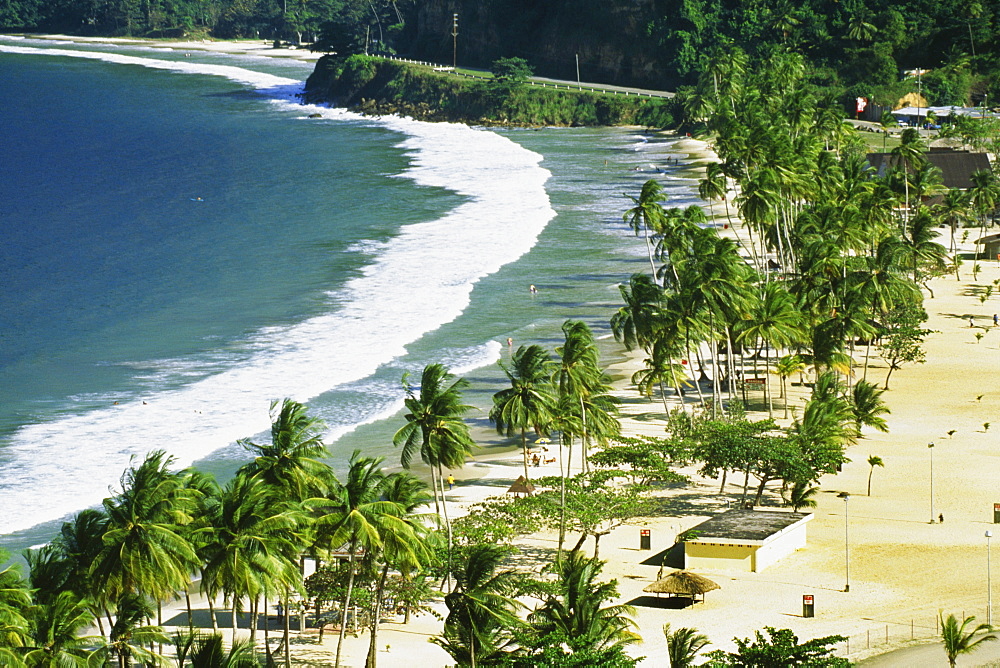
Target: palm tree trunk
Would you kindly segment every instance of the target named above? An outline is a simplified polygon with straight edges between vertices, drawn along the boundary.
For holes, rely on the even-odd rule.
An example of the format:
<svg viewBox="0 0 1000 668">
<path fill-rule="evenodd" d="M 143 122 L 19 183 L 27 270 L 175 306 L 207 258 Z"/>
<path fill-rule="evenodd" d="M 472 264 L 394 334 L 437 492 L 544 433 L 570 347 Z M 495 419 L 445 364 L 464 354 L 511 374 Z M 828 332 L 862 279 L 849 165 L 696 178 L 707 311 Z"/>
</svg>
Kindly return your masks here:
<svg viewBox="0 0 1000 668">
<path fill-rule="evenodd" d="M 370 627 L 370 641 L 368 654 L 366 660 L 366 668 L 376 668 L 377 658 L 377 636 L 379 625 L 383 595 L 386 582 L 389 570 L 389 565 L 387 562 L 383 568 L 380 580 L 376 589 L 373 611 Z"/>
<path fill-rule="evenodd" d="M 523 461 L 523 468 L 525 481 L 529 480 L 528 461 L 528 450 L 526 440 L 526 427 L 522 425 L 521 432 L 521 438 Z"/>
<path fill-rule="evenodd" d="M 443 485 L 443 474 L 439 469 L 438 474 L 438 481 L 441 487 L 442 507 L 444 522 L 445 522 L 447 537 L 447 571 L 446 575 L 448 592 L 451 590 L 451 571 L 452 559 L 453 539 L 452 530 L 448 513 L 447 504 L 447 500 L 445 496 Z"/>
<path fill-rule="evenodd" d="M 566 459 L 563 455 L 563 443 L 566 438 L 565 434 L 561 431 L 559 442 L 560 450 L 559 455 L 560 477 L 560 511 L 559 532 L 556 562 L 561 564 L 563 547 L 565 537 L 565 507 L 566 503 L 565 484 L 568 471 L 566 464 Z"/>
<path fill-rule="evenodd" d="M 765 341 L 764 351 L 765 353 L 765 366 L 764 370 L 765 378 L 765 383 L 764 387 L 767 398 L 768 406 L 768 412 L 769 418 L 773 418 L 773 406 L 772 393 L 770 390 L 769 346 L 767 341 Z"/>
<path fill-rule="evenodd" d="M 233 639 L 235 641 L 237 634 L 238 623 L 237 616 L 237 604 L 238 600 L 235 594 L 232 598 L 231 618 Z"/>
<path fill-rule="evenodd" d="M 219 633 L 219 621 L 215 615 L 215 603 L 212 599 L 211 593 L 205 597 L 208 602 L 208 613 L 212 620 L 212 633 Z"/>
<path fill-rule="evenodd" d="M 343 641 L 346 635 L 347 621 L 347 615 L 353 590 L 354 578 L 354 558 L 357 545 L 357 540 L 353 538 L 349 544 L 348 569 L 348 581 L 347 588 L 341 612 L 340 630 L 335 661 L 335 666 L 339 668 Z M 286 621 L 287 619 L 287 607 L 286 609 Z"/>
<path fill-rule="evenodd" d="M 189 629 L 193 630 L 194 626 L 193 623 L 193 615 L 192 606 L 189 589 L 185 589 L 186 609 Z M 98 617 L 98 622 L 100 625 L 100 620 Z M 102 633 L 103 636 L 103 630 Z"/>
<path fill-rule="evenodd" d="M 286 587 L 285 592 L 283 610 L 283 648 L 285 668 L 291 668 L 290 651 L 290 626 L 289 603 L 289 592 Z M 338 661 L 339 659 L 339 646 L 338 648 Z"/>
<path fill-rule="evenodd" d="M 251 644 L 255 644 L 256 638 L 257 627 L 259 623 L 259 597 L 254 597 L 251 601 L 250 636 L 249 636 Z"/>
</svg>

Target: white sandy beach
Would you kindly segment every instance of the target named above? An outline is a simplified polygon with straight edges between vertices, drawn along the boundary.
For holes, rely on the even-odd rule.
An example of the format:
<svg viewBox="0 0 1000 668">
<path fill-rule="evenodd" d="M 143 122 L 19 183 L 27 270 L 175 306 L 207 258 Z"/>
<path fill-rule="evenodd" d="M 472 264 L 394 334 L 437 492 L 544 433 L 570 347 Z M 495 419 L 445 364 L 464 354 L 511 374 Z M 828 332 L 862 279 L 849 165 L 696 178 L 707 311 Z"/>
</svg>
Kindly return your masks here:
<svg viewBox="0 0 1000 668">
<path fill-rule="evenodd" d="M 847 452 L 851 460 L 839 474 L 823 477 L 814 520 L 808 526 L 808 546 L 759 573 L 697 570 L 722 585 L 702 603 L 679 611 L 638 606 L 636 619 L 645 642 L 631 650 L 649 666 L 666 665 L 662 625 L 694 627 L 711 639 L 711 648 L 733 649 L 733 637 L 746 638 L 766 626 L 791 629 L 802 639 L 838 634 L 850 637 L 837 651 L 855 661 L 905 645 L 933 642 L 938 612 L 972 615 L 985 622 L 987 611 L 986 530 L 991 529 L 994 502 L 1000 503 L 1000 449 L 985 424 L 1000 416 L 1000 329 L 992 326 L 992 315 L 1000 310 L 999 296 L 980 304 L 979 295 L 1000 273 L 997 261 L 980 261 L 982 270 L 974 282 L 968 261 L 958 281 L 953 275 L 931 281 L 935 298 L 924 297 L 932 333 L 925 342 L 926 362 L 894 372 L 885 398 L 891 410 L 888 434 L 869 432 Z M 642 563 L 671 546 L 677 533 L 697 524 L 739 498 L 741 480 L 731 481 L 721 496 L 718 481 L 701 478 L 691 468 L 691 484 L 662 492 L 673 500 L 676 511 L 667 516 L 641 519 L 612 533 L 601 541 L 601 558 L 608 560 L 604 576 L 617 578 L 623 603 L 642 596 L 642 588 L 655 581 L 659 565 Z M 408 625 L 385 624 L 381 644 L 392 648 L 380 658 L 386 666 L 418 661 L 421 665 L 448 665 L 449 657 L 425 640 L 440 630 L 439 622 L 427 616 Z M 518 453 L 497 457 L 484 453 L 467 466 L 450 498 L 453 504 L 468 504 L 504 489 L 522 473 Z M 663 407 L 658 398 L 642 399 L 626 380 L 642 363 L 635 354 L 608 369 L 616 378 L 616 392 L 623 400 L 625 434 L 662 434 Z M 525 555 L 537 554 L 535 548 L 554 549 L 555 536 L 541 534 L 517 542 Z M 837 494 L 848 492 L 850 591 L 845 594 L 845 503 Z M 352 665 L 360 665 L 367 647 L 367 636 L 349 640 Z M 703 143 L 686 139 L 682 145 L 699 161 L 712 159 Z M 978 665 L 1000 654 L 992 644 L 959 665 Z M 881 456 L 886 467 L 874 470 L 871 498 L 866 495 L 870 455 Z M 882 383 L 886 365 L 876 356 L 869 363 L 868 379 Z M 802 618 L 802 595 L 815 595 L 816 617 Z M 652 531 L 652 551 L 639 551 L 639 527 Z M 807 390 L 792 384 L 790 404 L 802 406 Z M 934 442 L 934 497 L 931 511 L 929 442 Z M 777 506 L 781 501 L 773 491 L 765 497 L 765 506 Z M 775 416 L 783 414 L 775 378 Z M 766 417 L 766 411 L 751 413 L 753 420 Z M 929 519 L 944 516 L 944 524 Z M 974 333 L 985 333 L 979 343 Z"/>
<path fill-rule="evenodd" d="M 987 529 L 1000 541 L 1000 531 L 992 526 L 994 503 L 1000 503 L 1000 449 L 995 434 L 1000 428 L 1000 328 L 993 327 L 993 314 L 1000 312 L 1000 295 L 981 303 L 979 296 L 1000 274 L 1000 262 L 980 261 L 982 270 L 974 281 L 968 261 L 960 277 L 941 277 L 930 282 L 935 298 L 924 297 L 932 333 L 925 342 L 926 362 L 896 371 L 885 399 L 891 409 L 888 434 L 870 432 L 847 452 L 851 460 L 838 475 L 824 476 L 806 547 L 759 573 L 697 570 L 722 585 L 705 602 L 679 611 L 638 606 L 636 619 L 645 642 L 629 650 L 650 666 L 667 665 L 661 626 L 694 627 L 711 639 L 710 649 L 732 649 L 734 637 L 746 638 L 766 626 L 792 629 L 802 639 L 838 634 L 851 637 L 837 652 L 854 660 L 933 636 L 938 611 L 987 617 Z M 670 515 L 638 520 L 601 539 L 601 558 L 606 559 L 605 577 L 618 579 L 622 603 L 642 596 L 642 588 L 655 581 L 659 565 L 642 563 L 673 545 L 675 536 L 739 499 L 741 480 L 732 480 L 722 495 L 717 480 L 703 479 L 690 468 L 691 484 L 661 492 L 673 501 Z M 425 614 L 404 625 L 398 620 L 383 624 L 378 645 L 382 666 L 440 666 L 452 663 L 445 652 L 427 640 L 441 631 L 441 621 Z M 455 475 L 460 481 L 448 495 L 454 517 L 465 506 L 505 490 L 521 473 L 520 452 L 486 450 Z M 642 361 L 636 354 L 611 366 L 617 394 L 623 399 L 624 433 L 662 435 L 663 407 L 658 398 L 641 399 L 627 380 Z M 90 41 L 136 43 L 184 51 L 201 50 L 314 60 L 321 55 L 298 49 L 274 49 L 266 41 L 204 42 L 100 39 Z M 295 665 L 332 666 L 337 634 L 328 632 L 321 647 L 313 630 L 294 641 Z M 525 566 L 542 550 L 555 549 L 553 535 L 538 535 L 518 541 Z M 365 633 L 347 639 L 343 665 L 363 666 L 369 640 Z M 688 138 L 677 145 L 698 165 L 714 159 L 704 142 Z M 845 592 L 845 505 L 840 492 L 850 493 L 848 523 L 850 592 Z M 880 455 L 886 466 L 874 470 L 871 497 L 866 495 L 869 455 Z M 868 379 L 882 382 L 887 369 L 879 358 L 870 360 Z M 816 618 L 802 618 L 802 595 L 816 596 Z M 652 551 L 638 550 L 640 527 L 652 531 Z M 999 650 L 1000 641 L 962 665 L 977 665 Z M 792 384 L 790 402 L 801 407 L 808 389 Z M 532 469 L 532 474 L 558 474 L 556 464 Z M 89 41 L 84 38 L 52 35 L 53 40 Z M 765 505 L 777 506 L 777 494 L 768 493 Z M 775 416 L 781 417 L 781 400 L 775 399 Z M 751 413 L 752 420 L 766 417 L 766 411 Z M 933 499 L 930 474 L 933 454 Z M 945 522 L 929 522 L 942 514 Z"/>
</svg>

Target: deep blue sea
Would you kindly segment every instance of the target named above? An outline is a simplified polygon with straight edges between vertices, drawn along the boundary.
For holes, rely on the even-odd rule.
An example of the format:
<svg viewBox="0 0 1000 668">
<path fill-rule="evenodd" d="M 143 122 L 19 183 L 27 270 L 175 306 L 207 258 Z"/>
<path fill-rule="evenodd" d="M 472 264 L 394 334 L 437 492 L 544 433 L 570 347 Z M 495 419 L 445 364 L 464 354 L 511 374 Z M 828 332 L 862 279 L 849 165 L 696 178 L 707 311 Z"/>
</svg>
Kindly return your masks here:
<svg viewBox="0 0 1000 668">
<path fill-rule="evenodd" d="M 247 460 L 237 438 L 267 439 L 270 401 L 292 396 L 327 421 L 334 468 L 341 469 L 354 448 L 398 462 L 390 437 L 401 423 L 402 374 L 439 361 L 473 381 L 466 399 L 482 409 L 471 417 L 476 427 L 485 427 L 490 397 L 505 381 L 495 362 L 510 353 L 505 340 L 556 347 L 565 318 L 583 318 L 603 337 L 619 300 L 617 285 L 645 263 L 645 250 L 620 218 L 629 200 L 654 173 L 665 182 L 672 206 L 693 203 L 690 173 L 667 163 L 672 142 L 627 129 L 491 130 L 394 118 L 364 118 L 343 110 L 302 106 L 295 98 L 313 65 L 276 59 L 104 44 L 80 45 L 0 36 L 0 436 L 0 545 L 14 551 L 46 541 L 61 520 L 107 496 L 132 458 L 161 447 L 175 457 L 175 466 L 197 465 L 225 477 Z M 477 429 L 484 446 L 501 446 L 504 439 Z"/>
</svg>

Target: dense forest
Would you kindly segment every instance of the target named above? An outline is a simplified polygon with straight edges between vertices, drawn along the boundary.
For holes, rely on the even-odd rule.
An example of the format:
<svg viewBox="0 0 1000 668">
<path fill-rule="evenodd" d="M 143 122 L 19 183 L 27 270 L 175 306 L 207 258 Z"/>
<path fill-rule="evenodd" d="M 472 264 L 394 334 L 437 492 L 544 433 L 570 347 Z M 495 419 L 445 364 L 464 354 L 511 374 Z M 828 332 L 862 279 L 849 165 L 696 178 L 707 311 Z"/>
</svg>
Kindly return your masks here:
<svg viewBox="0 0 1000 668">
<path fill-rule="evenodd" d="M 671 89 L 694 81 L 696 74 L 719 48 L 739 47 L 755 62 L 789 50 L 805 55 L 813 82 L 838 97 L 867 96 L 884 105 L 917 85 L 904 82 L 904 70 L 928 69 L 920 88 L 930 104 L 973 104 L 998 97 L 997 73 L 1000 69 L 1000 0 L 946 1 L 910 0 L 808 0 L 797 4 L 786 0 L 653 0 L 601 3 L 595 1 L 531 3 L 519 0 L 485 3 L 462 0 L 59 0 L 0 0 L 0 30 L 40 31 L 111 36 L 249 38 L 314 43 L 337 53 L 391 52 L 444 62 L 452 60 L 454 15 L 459 15 L 458 50 L 463 64 L 486 67 L 498 57 L 526 57 L 538 74 L 574 78 L 577 58 L 585 79 Z"/>
</svg>

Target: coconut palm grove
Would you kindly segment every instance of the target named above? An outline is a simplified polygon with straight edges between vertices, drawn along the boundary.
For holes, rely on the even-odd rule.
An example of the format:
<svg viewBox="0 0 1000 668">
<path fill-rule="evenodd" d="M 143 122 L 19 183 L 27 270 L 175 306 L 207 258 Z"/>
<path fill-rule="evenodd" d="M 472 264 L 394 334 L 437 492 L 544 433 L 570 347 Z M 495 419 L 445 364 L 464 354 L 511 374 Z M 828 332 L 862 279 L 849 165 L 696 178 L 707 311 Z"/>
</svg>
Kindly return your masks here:
<svg viewBox="0 0 1000 668">
<path fill-rule="evenodd" d="M 661 437 L 624 437 L 598 343 L 585 322 L 567 320 L 559 347 L 522 344 L 501 365 L 510 385 L 495 388 L 489 421 L 522 452 L 521 473 L 532 494 L 494 496 L 457 514 L 447 498 L 450 476 L 477 452 L 463 393 L 469 383 L 438 363 L 400 381 L 406 402 L 393 439 L 399 462 L 354 453 L 337 476 L 324 441 L 324 426 L 303 403 L 275 397 L 269 440 L 239 440 L 247 461 L 229 481 L 199 471 L 174 469 L 169 451 L 154 450 L 125 470 L 102 506 L 77 513 L 51 540 L 0 572 L 0 664 L 7 666 L 292 666 L 291 634 L 304 626 L 339 638 L 332 665 L 342 665 L 341 648 L 347 635 L 368 635 L 367 667 L 378 665 L 380 623 L 387 609 L 415 616 L 444 601 L 436 643 L 460 666 L 635 666 L 641 653 L 633 609 L 618 600 L 618 582 L 602 577 L 601 538 L 627 521 L 659 512 L 657 490 L 686 481 L 677 469 L 694 464 L 708 478 L 740 480 L 743 505 L 779 494 L 790 509 L 809 508 L 822 476 L 835 474 L 866 427 L 883 431 L 893 376 L 922 361 L 931 278 L 961 271 L 953 240 L 984 235 L 1000 199 L 1000 182 L 991 170 L 975 173 L 971 190 L 947 189 L 926 157 L 926 136 L 909 128 L 893 144 L 889 169 L 879 176 L 865 160 L 872 147 L 810 80 L 807 60 L 788 49 L 758 61 L 734 46 L 703 61 L 692 87 L 677 99 L 684 129 L 710 142 L 720 161 L 708 165 L 698 188 L 703 204 L 674 207 L 655 178 L 622 200 L 621 215 L 644 253 L 643 270 L 624 280 L 610 324 L 617 343 L 645 359 L 631 381 L 638 393 L 661 403 L 668 418 Z M 672 665 L 850 665 L 832 653 L 839 636 L 801 640 L 786 629 L 768 628 L 737 642 L 735 651 L 703 651 L 708 639 L 693 628 L 667 628 L 662 637 L 641 640 L 668 645 Z M 541 570 L 518 566 L 516 539 L 544 530 L 559 537 Z M 995 121 L 968 118 L 947 130 L 961 142 L 997 153 Z M 529 445 L 544 442 L 558 459 L 559 476 L 535 476 Z M 964 622 L 952 616 L 946 623 L 949 658 L 970 643 Z M 185 601 L 177 631 L 164 631 L 164 602 Z M 811 389 L 804 407 L 790 411 L 788 385 L 795 381 Z M 764 401 L 750 407 L 748 388 L 762 388 Z M 277 609 L 279 625 L 259 624 Z"/>
</svg>

